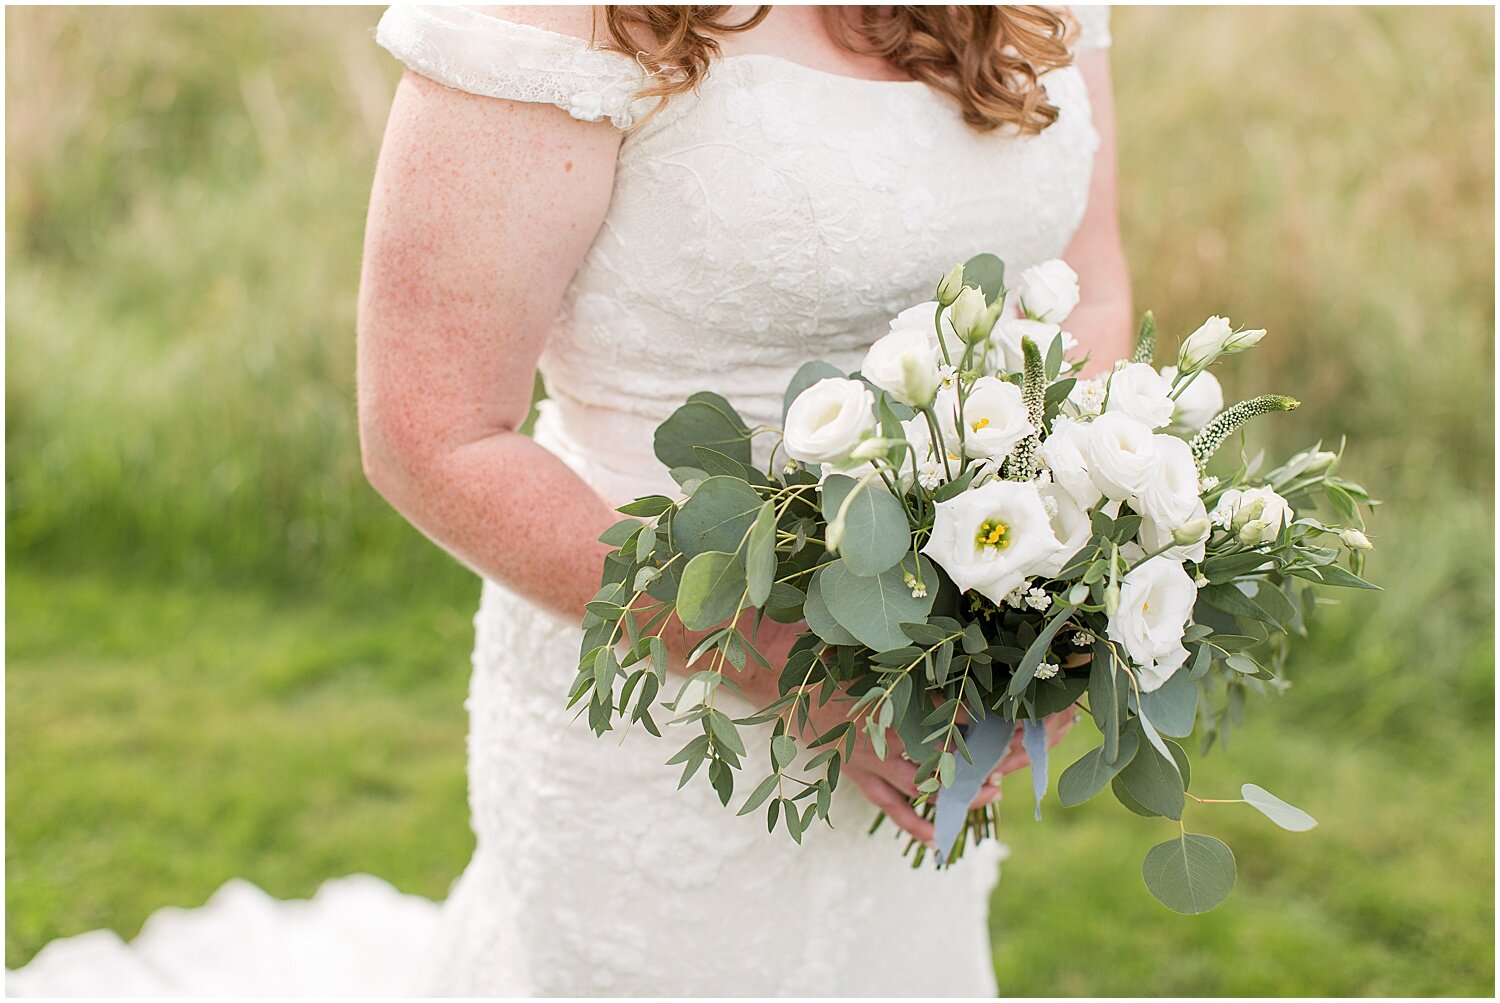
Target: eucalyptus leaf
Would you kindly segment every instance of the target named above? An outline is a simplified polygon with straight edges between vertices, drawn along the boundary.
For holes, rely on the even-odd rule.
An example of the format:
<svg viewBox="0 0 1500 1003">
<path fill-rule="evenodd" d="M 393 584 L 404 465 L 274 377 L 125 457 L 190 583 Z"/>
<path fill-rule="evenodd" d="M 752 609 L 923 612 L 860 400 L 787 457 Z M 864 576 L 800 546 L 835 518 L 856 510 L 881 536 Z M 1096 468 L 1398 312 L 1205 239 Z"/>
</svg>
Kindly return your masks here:
<svg viewBox="0 0 1500 1003">
<path fill-rule="evenodd" d="M 963 266 L 963 284 L 977 287 L 983 292 L 988 303 L 993 303 L 1004 293 L 1005 263 L 994 254 L 984 253 L 970 258 Z"/>
<path fill-rule="evenodd" d="M 829 644 L 855 646 L 860 643 L 858 639 L 841 625 L 828 610 L 822 592 L 822 578 L 827 568 L 820 570 L 813 575 L 803 607 L 804 616 L 809 627 L 818 637 Z"/>
<path fill-rule="evenodd" d="M 1064 806 L 1070 807 L 1082 804 L 1094 797 L 1124 768 L 1137 753 L 1140 738 L 1133 732 L 1127 732 L 1121 736 L 1116 762 L 1110 763 L 1104 759 L 1104 746 L 1094 748 L 1064 770 L 1058 781 L 1058 798 Z"/>
<path fill-rule="evenodd" d="M 1138 751 L 1118 775 L 1119 782 L 1140 805 L 1158 814 L 1174 819 L 1181 819 L 1185 801 L 1182 779 L 1174 762 L 1149 746 Z"/>
<path fill-rule="evenodd" d="M 845 520 L 845 530 L 838 551 L 848 569 L 858 576 L 878 575 L 899 562 L 911 547 L 909 522 L 901 503 L 883 486 L 872 482 L 855 491 L 858 481 L 844 475 L 834 475 L 824 481 L 822 507 L 824 519 L 831 523 L 842 510 Z"/>
<path fill-rule="evenodd" d="M 684 555 L 690 558 L 707 551 L 738 552 L 763 506 L 760 497 L 751 486 L 742 480 L 727 476 L 714 476 L 705 479 L 678 512 L 673 522 L 673 542 Z"/>
<path fill-rule="evenodd" d="M 1283 829 L 1296 832 L 1306 831 L 1318 825 L 1316 820 L 1306 812 L 1283 801 L 1257 785 L 1247 783 L 1242 785 L 1241 793 L 1246 802 Z"/>
<path fill-rule="evenodd" d="M 1234 857 L 1228 846 L 1214 837 L 1185 832 L 1178 838 L 1159 844 L 1148 851 L 1143 863 L 1142 876 L 1150 893 L 1169 908 L 1184 914 L 1199 914 L 1214 908 L 1226 898 L 1235 884 L 1236 872 Z"/>
<path fill-rule="evenodd" d="M 677 613 L 685 627 L 691 630 L 705 630 L 713 628 L 733 616 L 745 589 L 745 569 L 735 554 L 716 551 L 710 551 L 693 556 L 684 569 L 677 599 Z"/>
<path fill-rule="evenodd" d="M 1161 686 L 1155 690 L 1141 693 L 1139 697 L 1140 714 L 1148 718 L 1160 733 L 1174 737 L 1184 737 L 1191 733 L 1195 724 L 1199 693 L 1197 684 L 1191 679 L 1188 671 L 1179 669 Z"/>
<path fill-rule="evenodd" d="M 698 467 L 698 459 L 693 447 L 698 446 L 706 447 L 748 466 L 752 462 L 749 430 L 736 411 L 722 396 L 708 392 L 701 392 L 693 395 L 656 429 L 653 442 L 655 455 L 668 467 Z"/>
<path fill-rule="evenodd" d="M 772 501 L 767 500 L 762 506 L 751 528 L 747 542 L 746 555 L 747 589 L 749 602 L 757 608 L 766 604 L 773 586 L 777 563 L 774 545 L 776 522 L 775 507 Z"/>
<path fill-rule="evenodd" d="M 819 573 L 821 595 L 834 619 L 861 643 L 879 652 L 907 645 L 909 641 L 899 626 L 905 622 L 924 621 L 934 604 L 938 579 L 936 570 L 925 557 L 920 559 L 920 573 L 912 555 L 908 554 L 901 563 L 875 576 L 863 577 L 850 571 L 843 560 L 834 562 Z M 916 574 L 931 585 L 924 596 L 916 597 L 905 579 L 906 574 Z"/>
</svg>

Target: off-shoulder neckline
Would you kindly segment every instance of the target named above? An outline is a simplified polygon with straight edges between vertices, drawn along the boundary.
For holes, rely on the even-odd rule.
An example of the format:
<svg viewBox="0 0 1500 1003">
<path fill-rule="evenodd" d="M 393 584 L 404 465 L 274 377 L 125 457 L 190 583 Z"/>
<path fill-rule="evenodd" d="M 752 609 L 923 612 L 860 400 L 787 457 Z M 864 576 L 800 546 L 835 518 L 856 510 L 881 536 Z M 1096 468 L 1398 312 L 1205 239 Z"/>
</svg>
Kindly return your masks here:
<svg viewBox="0 0 1500 1003">
<path fill-rule="evenodd" d="M 822 69 L 781 56 L 767 53 L 735 53 L 714 57 L 709 66 L 721 63 L 750 62 L 762 61 L 777 64 L 820 78 L 860 85 L 886 86 L 898 88 L 927 87 L 921 80 L 886 80 L 858 77 Z M 583 51 L 592 52 L 607 58 L 616 58 L 636 65 L 643 77 L 649 73 L 627 54 L 614 50 L 595 47 L 589 39 L 528 24 L 497 17 L 466 7 L 447 9 L 464 11 L 467 15 L 528 34 L 548 37 L 555 42 Z"/>
</svg>

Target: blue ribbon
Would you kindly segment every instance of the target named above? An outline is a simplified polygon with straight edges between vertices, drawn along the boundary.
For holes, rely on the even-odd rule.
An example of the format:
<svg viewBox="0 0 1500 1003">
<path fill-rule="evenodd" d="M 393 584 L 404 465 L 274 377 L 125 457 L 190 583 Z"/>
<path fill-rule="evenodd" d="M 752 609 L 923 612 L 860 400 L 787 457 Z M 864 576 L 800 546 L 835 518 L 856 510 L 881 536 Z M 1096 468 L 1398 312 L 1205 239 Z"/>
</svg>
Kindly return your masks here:
<svg viewBox="0 0 1500 1003">
<path fill-rule="evenodd" d="M 1022 743 L 1030 761 L 1035 805 L 1035 819 L 1041 821 L 1041 802 L 1046 793 L 1048 785 L 1048 736 L 1044 722 L 1027 719 L 1023 721 Z"/>
<path fill-rule="evenodd" d="M 951 784 L 941 789 L 937 799 L 934 823 L 936 848 L 935 855 L 940 866 L 945 865 L 965 822 L 969 807 L 987 778 L 1005 755 L 1015 731 L 1015 723 L 989 714 L 970 724 L 964 731 L 965 743 L 972 759 L 967 761 L 959 754 Z"/>
</svg>

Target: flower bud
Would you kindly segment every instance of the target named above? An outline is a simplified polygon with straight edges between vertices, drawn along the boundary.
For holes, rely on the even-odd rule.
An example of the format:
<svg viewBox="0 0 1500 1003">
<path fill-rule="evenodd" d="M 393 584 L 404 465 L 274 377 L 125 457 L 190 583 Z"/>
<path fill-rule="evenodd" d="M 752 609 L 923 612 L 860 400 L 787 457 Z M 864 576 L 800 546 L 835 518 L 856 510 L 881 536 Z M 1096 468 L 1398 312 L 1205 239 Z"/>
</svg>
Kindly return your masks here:
<svg viewBox="0 0 1500 1003">
<path fill-rule="evenodd" d="M 1120 588 L 1118 584 L 1111 582 L 1106 588 L 1104 594 L 1104 608 L 1106 613 L 1111 616 L 1115 614 L 1119 607 L 1120 595 Z"/>
<path fill-rule="evenodd" d="M 1340 540 L 1351 550 L 1373 550 L 1373 544 L 1363 532 L 1353 528 L 1346 528 L 1339 533 Z"/>
<path fill-rule="evenodd" d="M 975 333 L 980 327 L 987 310 L 984 294 L 977 288 L 967 286 L 962 289 L 950 308 L 950 318 L 954 329 L 962 339 L 971 344 L 980 340 L 989 333 L 987 329 L 976 337 Z"/>
<path fill-rule="evenodd" d="M 893 440 L 881 437 L 872 437 L 862 441 L 850 452 L 850 461 L 868 461 L 884 455 L 893 446 L 900 440 Z"/>
<path fill-rule="evenodd" d="M 1275 531 L 1267 521 L 1260 519 L 1255 519 L 1244 524 L 1238 535 L 1239 542 L 1246 546 L 1253 546 L 1259 543 L 1265 542 L 1269 531 L 1273 537 Z"/>
<path fill-rule="evenodd" d="M 942 307 L 950 306 L 958 297 L 963 288 L 964 268 L 963 264 L 958 264 L 939 282 L 935 298 Z"/>
<path fill-rule="evenodd" d="M 1205 368 L 1222 355 L 1239 353 L 1256 345 L 1267 334 L 1264 329 L 1233 331 L 1228 320 L 1214 315 L 1184 340 L 1179 352 L 1178 366 L 1180 373 L 1184 374 Z"/>
<path fill-rule="evenodd" d="M 1177 546 L 1188 547 L 1195 545 L 1206 537 L 1210 529 L 1210 521 L 1206 518 L 1200 518 L 1189 521 L 1178 527 L 1173 533 L 1173 541 Z"/>
</svg>

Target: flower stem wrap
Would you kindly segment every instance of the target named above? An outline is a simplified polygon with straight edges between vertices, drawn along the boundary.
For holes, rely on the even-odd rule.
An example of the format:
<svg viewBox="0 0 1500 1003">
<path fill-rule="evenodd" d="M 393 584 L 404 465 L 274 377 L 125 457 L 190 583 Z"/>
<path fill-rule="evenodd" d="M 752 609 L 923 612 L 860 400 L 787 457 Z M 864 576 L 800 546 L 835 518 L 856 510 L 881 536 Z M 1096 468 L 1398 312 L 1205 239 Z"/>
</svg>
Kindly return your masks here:
<svg viewBox="0 0 1500 1003">
<path fill-rule="evenodd" d="M 1281 395 L 1262 395 L 1239 403 L 1221 412 L 1206 425 L 1190 442 L 1192 455 L 1200 470 L 1204 467 L 1226 438 L 1252 418 L 1266 413 L 1290 411 L 1300 406 L 1300 402 L 1293 398 Z"/>
</svg>

